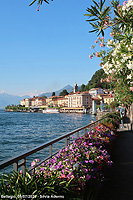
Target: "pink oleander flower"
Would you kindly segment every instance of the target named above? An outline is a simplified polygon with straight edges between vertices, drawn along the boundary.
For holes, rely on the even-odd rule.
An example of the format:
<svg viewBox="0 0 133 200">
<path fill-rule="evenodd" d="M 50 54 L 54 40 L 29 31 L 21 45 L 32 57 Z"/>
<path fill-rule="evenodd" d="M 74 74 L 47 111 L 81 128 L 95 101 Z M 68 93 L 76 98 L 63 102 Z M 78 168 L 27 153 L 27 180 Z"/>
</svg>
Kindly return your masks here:
<svg viewBox="0 0 133 200">
<path fill-rule="evenodd" d="M 133 91 L 133 87 L 130 87 L 130 91 Z"/>
<path fill-rule="evenodd" d="M 113 80 L 113 75 L 110 76 L 111 80 L 112 82 Z"/>
<path fill-rule="evenodd" d="M 123 5 L 126 5 L 126 1 L 125 2 L 124 0 Z"/>
<path fill-rule="evenodd" d="M 99 40 L 95 40 L 95 43 L 99 42 L 97 41 Z"/>
<path fill-rule="evenodd" d="M 104 25 L 105 27 L 108 23 L 106 20 L 104 23 Z"/>
<path fill-rule="evenodd" d="M 101 62 L 99 65 L 100 66 L 102 66 Z"/>
<path fill-rule="evenodd" d="M 120 85 L 119 79 L 117 79 L 117 81 Z"/>
<path fill-rule="evenodd" d="M 91 55 L 89 55 L 89 58 L 92 59 Z"/>
<path fill-rule="evenodd" d="M 98 57 L 98 52 L 96 52 L 96 57 Z"/>
<path fill-rule="evenodd" d="M 103 83 L 103 79 L 101 78 L 100 82 Z"/>
<path fill-rule="evenodd" d="M 98 45 L 101 47 L 103 47 L 103 43 L 102 43 Z"/>
<path fill-rule="evenodd" d="M 108 82 L 110 82 L 109 77 L 105 80 Z"/>
</svg>

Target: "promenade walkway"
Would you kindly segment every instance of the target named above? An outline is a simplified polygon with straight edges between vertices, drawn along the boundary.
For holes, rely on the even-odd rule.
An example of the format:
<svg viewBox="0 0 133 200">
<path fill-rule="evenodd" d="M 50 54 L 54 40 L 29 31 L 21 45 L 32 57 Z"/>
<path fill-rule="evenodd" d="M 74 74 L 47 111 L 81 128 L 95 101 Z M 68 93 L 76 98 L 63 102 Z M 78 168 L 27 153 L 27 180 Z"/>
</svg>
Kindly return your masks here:
<svg viewBox="0 0 133 200">
<path fill-rule="evenodd" d="M 131 125 L 129 124 L 125 124 L 125 128 L 117 130 L 119 131 L 116 141 L 114 142 L 113 147 L 111 151 L 111 158 L 113 162 L 112 166 L 105 171 L 105 179 L 103 182 L 102 188 L 100 190 L 98 195 L 97 200 L 133 200 L 133 131 L 131 131 Z"/>
</svg>

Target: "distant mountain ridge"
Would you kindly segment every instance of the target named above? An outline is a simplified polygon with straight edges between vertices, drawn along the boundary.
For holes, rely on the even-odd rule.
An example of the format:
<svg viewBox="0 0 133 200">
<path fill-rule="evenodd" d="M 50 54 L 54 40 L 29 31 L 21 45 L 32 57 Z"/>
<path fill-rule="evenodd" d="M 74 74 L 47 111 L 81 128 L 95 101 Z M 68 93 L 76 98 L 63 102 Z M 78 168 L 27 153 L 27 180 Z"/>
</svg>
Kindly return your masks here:
<svg viewBox="0 0 133 200">
<path fill-rule="evenodd" d="M 11 104 L 17 105 L 21 103 L 19 102 L 23 99 L 27 98 L 31 98 L 31 97 L 27 95 L 23 96 L 12 95 L 5 93 L 1 93 L 0 96 L 0 109 L 4 109 L 7 105 L 13 105 Z M 65 89 L 68 91 L 69 94 L 73 89 L 74 88 L 70 85 L 68 85 L 63 88 L 59 90 L 55 91 L 52 91 L 56 93 L 55 94 L 57 97 L 60 93 L 61 92 Z M 39 95 L 38 96 L 40 97 L 44 95 L 48 97 L 51 96 L 52 96 L 52 92 L 48 92 L 50 93 L 43 93 Z"/>
<path fill-rule="evenodd" d="M 59 90 L 50 92 L 42 93 L 38 96 L 40 97 L 44 95 L 47 97 L 48 97 L 52 96 L 52 92 L 55 92 L 55 95 L 58 96 L 59 96 L 60 92 L 62 92 L 65 88 L 68 92 L 68 93 L 72 92 L 73 88 L 71 85 L 68 85 Z"/>
<path fill-rule="evenodd" d="M 29 98 L 31 97 L 27 95 L 23 96 L 19 97 L 21 96 L 12 95 L 5 93 L 1 93 L 0 96 L 0 109 L 2 109 L 6 107 L 6 106 L 10 104 L 11 106 L 12 104 L 16 105 L 20 104 L 20 101 L 25 98 Z"/>
</svg>

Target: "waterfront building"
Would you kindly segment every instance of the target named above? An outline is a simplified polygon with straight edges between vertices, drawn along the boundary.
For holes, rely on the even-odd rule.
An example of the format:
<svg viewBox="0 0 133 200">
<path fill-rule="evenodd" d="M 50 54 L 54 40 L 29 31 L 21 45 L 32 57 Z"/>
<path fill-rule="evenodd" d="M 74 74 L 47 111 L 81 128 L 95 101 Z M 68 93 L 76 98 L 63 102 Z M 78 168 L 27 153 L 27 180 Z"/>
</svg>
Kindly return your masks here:
<svg viewBox="0 0 133 200">
<path fill-rule="evenodd" d="M 32 99 L 30 98 L 26 98 L 25 101 L 25 107 L 30 107 L 31 105 L 31 103 Z"/>
<path fill-rule="evenodd" d="M 90 95 L 93 97 L 97 97 L 97 95 L 102 94 L 104 94 L 104 90 L 101 88 L 93 88 L 89 90 Z"/>
<path fill-rule="evenodd" d="M 33 98 L 28 98 L 21 100 L 20 104 L 23 106 L 28 107 L 40 107 L 46 105 L 46 99 L 44 98 L 39 97 L 35 97 Z"/>
<path fill-rule="evenodd" d="M 52 97 L 48 97 L 46 100 L 46 105 L 49 106 L 57 107 L 58 105 L 58 100 L 64 97 L 62 96 L 50 96 Z"/>
<path fill-rule="evenodd" d="M 44 98 L 39 97 L 35 97 L 35 105 L 36 107 L 40 107 L 46 105 L 46 99 Z"/>
<path fill-rule="evenodd" d="M 91 94 L 90 96 L 89 91 L 84 91 L 86 92 L 79 92 L 73 93 L 68 95 L 68 107 L 71 108 L 85 107 L 87 108 L 91 107 L 92 102 L 91 98 Z"/>
<path fill-rule="evenodd" d="M 66 96 L 61 98 L 57 100 L 58 107 L 68 107 L 68 95 L 66 95 Z"/>
<path fill-rule="evenodd" d="M 101 94 L 97 96 L 101 99 L 103 99 L 104 104 L 106 104 L 110 105 L 110 103 L 114 101 L 114 94 Z"/>
<path fill-rule="evenodd" d="M 114 94 L 109 94 L 104 96 L 103 97 L 104 103 L 110 105 L 110 103 L 114 101 Z"/>
<path fill-rule="evenodd" d="M 24 99 L 20 101 L 21 106 L 25 106 L 25 99 Z"/>
</svg>

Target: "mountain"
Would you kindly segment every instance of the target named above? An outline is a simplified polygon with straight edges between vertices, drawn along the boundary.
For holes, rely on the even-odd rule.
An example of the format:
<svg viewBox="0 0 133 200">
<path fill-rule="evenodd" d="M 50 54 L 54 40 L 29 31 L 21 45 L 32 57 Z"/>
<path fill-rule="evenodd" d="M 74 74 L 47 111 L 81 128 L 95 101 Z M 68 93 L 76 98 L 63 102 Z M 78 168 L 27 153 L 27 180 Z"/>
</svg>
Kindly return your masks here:
<svg viewBox="0 0 133 200">
<path fill-rule="evenodd" d="M 6 107 L 6 106 L 10 104 L 11 106 L 12 104 L 16 105 L 20 104 L 20 101 L 25 98 L 30 98 L 30 96 L 26 95 L 28 96 L 21 96 L 23 97 L 13 95 L 5 94 L 7 93 L 4 93 L 0 94 L 0 109 L 2 109 Z"/>
<path fill-rule="evenodd" d="M 31 97 L 27 95 L 23 96 L 19 97 L 21 96 L 10 95 L 6 93 L 0 93 L 0 109 L 4 109 L 7 105 L 12 105 L 12 104 L 16 105 L 20 104 L 20 102 L 21 100 L 26 98 L 30 98 Z M 69 94 L 73 89 L 73 87 L 69 85 L 68 85 L 63 88 L 59 90 L 55 91 L 55 95 L 58 96 L 60 92 L 62 92 L 65 88 L 68 92 Z M 43 93 L 39 95 L 40 97 L 44 95 L 48 97 L 51 96 L 52 96 L 52 92 L 48 92 L 50 93 Z"/>
<path fill-rule="evenodd" d="M 56 93 L 55 94 L 57 97 L 60 93 L 61 92 L 65 89 L 68 91 L 69 94 L 73 89 L 74 88 L 70 85 L 68 85 L 59 90 L 55 91 L 52 91 Z M 47 92 L 49 93 L 45 92 L 47 93 L 42 93 L 38 96 L 40 97 L 44 95 L 48 97 L 52 96 L 52 92 Z"/>
</svg>

